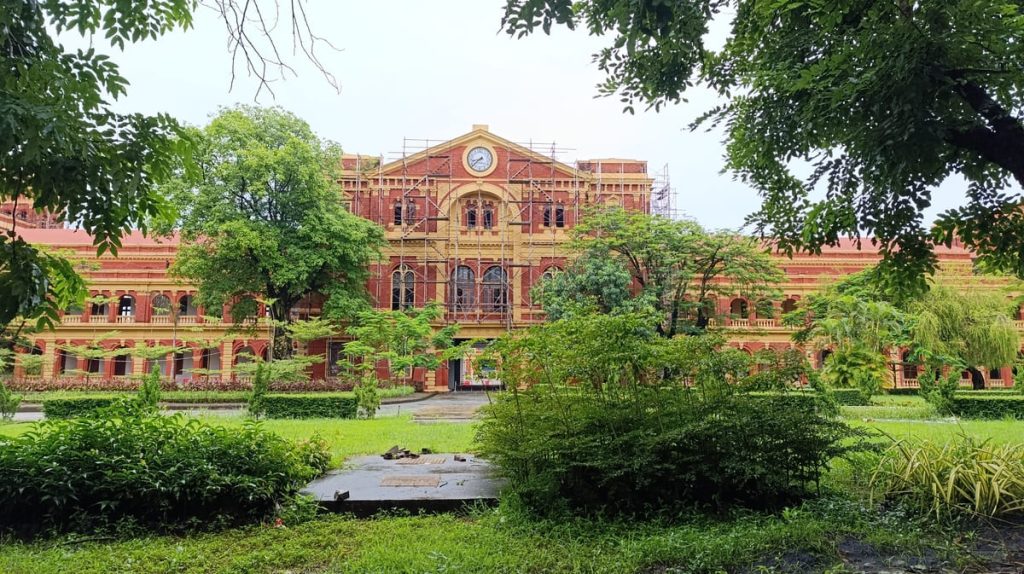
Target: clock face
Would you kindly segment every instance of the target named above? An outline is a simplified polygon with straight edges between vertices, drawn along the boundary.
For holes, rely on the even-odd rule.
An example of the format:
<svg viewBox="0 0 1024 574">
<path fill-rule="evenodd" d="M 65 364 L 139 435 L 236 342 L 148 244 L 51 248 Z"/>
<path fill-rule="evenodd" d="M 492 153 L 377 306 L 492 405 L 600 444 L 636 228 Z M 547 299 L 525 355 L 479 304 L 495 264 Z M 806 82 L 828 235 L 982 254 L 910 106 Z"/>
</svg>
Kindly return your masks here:
<svg viewBox="0 0 1024 574">
<path fill-rule="evenodd" d="M 493 157 L 491 151 L 484 147 L 475 147 L 468 152 L 467 159 L 468 166 L 474 171 L 481 172 L 488 170 L 491 166 L 493 162 Z"/>
</svg>

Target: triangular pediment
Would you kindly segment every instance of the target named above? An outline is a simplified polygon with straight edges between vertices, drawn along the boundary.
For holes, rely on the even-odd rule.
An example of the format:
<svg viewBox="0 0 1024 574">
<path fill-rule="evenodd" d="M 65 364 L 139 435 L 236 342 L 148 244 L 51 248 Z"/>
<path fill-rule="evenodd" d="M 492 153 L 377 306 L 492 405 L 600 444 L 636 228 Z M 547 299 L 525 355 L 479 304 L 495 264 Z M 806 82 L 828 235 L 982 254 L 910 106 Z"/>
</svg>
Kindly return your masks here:
<svg viewBox="0 0 1024 574">
<path fill-rule="evenodd" d="M 455 138 L 406 155 L 403 159 L 392 161 L 381 166 L 379 173 L 383 177 L 432 175 L 436 177 L 449 176 L 455 179 L 497 179 L 514 181 L 521 179 L 560 179 L 578 177 L 582 175 L 575 167 L 533 150 L 528 147 L 491 133 L 486 126 L 474 126 L 473 130 Z M 477 147 L 484 147 L 493 153 L 493 166 L 482 172 L 475 172 L 469 168 L 466 159 L 467 152 Z"/>
</svg>

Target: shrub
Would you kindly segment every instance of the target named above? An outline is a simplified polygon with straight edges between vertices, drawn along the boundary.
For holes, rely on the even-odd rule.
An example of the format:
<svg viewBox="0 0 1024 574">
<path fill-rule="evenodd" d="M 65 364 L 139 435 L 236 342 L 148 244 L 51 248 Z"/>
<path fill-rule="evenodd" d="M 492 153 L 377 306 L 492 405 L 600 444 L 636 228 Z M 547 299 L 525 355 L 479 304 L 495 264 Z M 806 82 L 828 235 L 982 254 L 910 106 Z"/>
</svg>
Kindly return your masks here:
<svg viewBox="0 0 1024 574">
<path fill-rule="evenodd" d="M 861 389 L 850 388 L 836 389 L 830 389 L 829 393 L 837 404 L 845 406 L 866 406 L 870 405 L 870 397 L 865 394 Z"/>
<path fill-rule="evenodd" d="M 108 412 L 109 416 L 47 421 L 18 437 L 0 439 L 0 525 L 27 532 L 42 528 L 58 530 L 94 529 L 122 521 L 163 530 L 176 530 L 242 522 L 270 516 L 279 502 L 292 495 L 325 467 L 322 462 L 328 456 L 322 443 L 312 442 L 299 447 L 253 424 L 228 429 L 177 416 L 150 415 L 136 405 Z"/>
<path fill-rule="evenodd" d="M 966 436 L 940 445 L 929 442 L 911 446 L 901 442 L 895 444 L 882 458 L 871 479 L 871 491 L 874 498 L 903 500 L 925 512 L 934 514 L 940 518 L 957 512 L 990 517 L 1024 513 L 1024 445 L 993 445 L 986 441 L 980 444 Z"/>
<path fill-rule="evenodd" d="M 68 397 L 70 398 L 47 399 L 42 402 L 43 413 L 47 419 L 64 419 L 90 415 L 101 409 L 107 408 L 115 404 L 120 399 L 112 397 Z"/>
<path fill-rule="evenodd" d="M 144 408 L 153 411 L 157 411 L 160 398 L 160 375 L 159 366 L 154 365 L 151 372 L 144 377 L 138 393 L 137 400 Z"/>
<path fill-rule="evenodd" d="M 1024 396 L 1016 395 L 992 395 L 986 396 L 979 392 L 975 395 L 957 394 L 952 397 L 950 404 L 950 412 L 959 417 L 973 419 L 992 419 L 1009 418 L 1024 419 Z"/>
<path fill-rule="evenodd" d="M 265 398 L 268 390 L 268 383 L 266 370 L 264 369 L 263 364 L 259 364 L 256 369 L 253 381 L 253 388 L 247 402 L 247 410 L 252 417 L 258 419 L 266 414 Z"/>
<path fill-rule="evenodd" d="M 371 376 L 362 379 L 356 386 L 354 390 L 357 403 L 358 413 L 369 419 L 373 418 L 380 407 L 381 401 L 381 397 L 376 380 Z"/>
<path fill-rule="evenodd" d="M 481 454 L 492 460 L 509 480 L 511 493 L 533 510 L 543 513 L 565 510 L 619 514 L 647 514 L 682 504 L 724 508 L 735 504 L 759 507 L 787 504 L 810 494 L 829 460 L 857 447 L 843 441 L 855 434 L 810 392 L 770 395 L 724 394 L 702 399 L 702 391 L 673 388 L 606 389 L 600 394 L 581 389 L 541 385 L 501 398 L 487 410 L 477 435 Z"/>
<path fill-rule="evenodd" d="M 267 418 L 355 418 L 357 413 L 357 399 L 351 394 L 309 394 L 301 395 L 267 394 L 263 400 L 265 414 Z"/>
<path fill-rule="evenodd" d="M 953 405 L 954 395 L 958 392 L 960 381 L 960 371 L 952 370 L 945 375 L 937 377 L 933 369 L 927 369 L 917 377 L 920 385 L 920 395 L 941 414 L 953 414 Z"/>
<path fill-rule="evenodd" d="M 0 380 L 0 419 L 4 420 L 8 420 L 12 419 L 20 404 L 21 400 L 21 396 L 16 396 L 8 389 L 3 380 Z"/>
</svg>

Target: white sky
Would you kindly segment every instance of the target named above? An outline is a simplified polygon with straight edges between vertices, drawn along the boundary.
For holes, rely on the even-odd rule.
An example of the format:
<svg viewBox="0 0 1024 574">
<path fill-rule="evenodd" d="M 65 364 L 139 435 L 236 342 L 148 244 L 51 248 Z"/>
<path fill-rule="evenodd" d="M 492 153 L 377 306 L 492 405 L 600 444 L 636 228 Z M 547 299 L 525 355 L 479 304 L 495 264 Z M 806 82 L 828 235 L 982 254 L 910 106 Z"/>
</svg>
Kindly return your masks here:
<svg viewBox="0 0 1024 574">
<path fill-rule="evenodd" d="M 755 192 L 722 173 L 721 134 L 687 131 L 689 121 L 715 104 L 715 96 L 695 89 L 688 102 L 657 112 L 625 114 L 617 98 L 596 98 L 596 85 L 603 77 L 590 58 L 608 40 L 558 27 L 550 38 L 540 33 L 517 41 L 498 31 L 505 0 L 360 1 L 310 0 L 307 7 L 315 33 L 330 40 L 341 52 L 322 48 L 321 59 L 343 87 L 339 95 L 301 55 L 290 55 L 291 33 L 285 24 L 276 35 L 298 75 L 275 83 L 276 99 L 263 95 L 258 103 L 280 105 L 305 119 L 319 135 L 339 142 L 347 153 L 385 154 L 401 152 L 404 138 L 448 139 L 469 131 L 473 123 L 489 124 L 491 132 L 514 141 L 554 142 L 572 150 L 557 158 L 564 161 L 602 157 L 622 157 L 647 160 L 651 173 L 667 164 L 675 191 L 674 206 L 710 228 L 738 228 L 760 202 Z M 129 46 L 124 53 L 105 48 L 131 84 L 117 106 L 121 111 L 165 112 L 185 122 L 202 126 L 220 106 L 252 101 L 257 85 L 243 76 L 229 92 L 231 66 L 224 28 L 211 10 L 201 7 L 192 30 Z M 929 215 L 960 203 L 965 185 L 951 181 L 938 192 Z M 82 44 L 80 38 L 64 37 L 67 46 Z"/>
</svg>

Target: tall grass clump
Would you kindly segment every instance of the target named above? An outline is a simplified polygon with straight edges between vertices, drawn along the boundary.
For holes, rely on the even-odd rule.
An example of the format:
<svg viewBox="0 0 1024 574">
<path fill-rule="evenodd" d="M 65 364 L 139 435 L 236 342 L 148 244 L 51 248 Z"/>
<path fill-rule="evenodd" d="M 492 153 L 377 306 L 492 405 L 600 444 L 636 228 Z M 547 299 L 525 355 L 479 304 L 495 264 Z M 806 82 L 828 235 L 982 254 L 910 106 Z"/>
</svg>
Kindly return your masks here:
<svg viewBox="0 0 1024 574">
<path fill-rule="evenodd" d="M 988 441 L 978 442 L 966 435 L 942 444 L 927 442 L 916 444 L 897 442 L 883 456 L 871 479 L 872 497 L 877 500 L 894 500 L 904 502 L 938 518 L 959 514 L 993 517 L 1024 514 L 1024 444 L 993 444 Z"/>
<path fill-rule="evenodd" d="M 650 515 L 694 507 L 721 509 L 733 506 L 776 507 L 812 495 L 829 461 L 861 447 L 854 432 L 836 416 L 836 408 L 812 392 L 763 391 L 764 373 L 758 373 L 758 392 L 744 392 L 749 378 L 749 357 L 740 351 L 726 349 L 717 335 L 660 338 L 644 315 L 587 315 L 556 321 L 508 336 L 491 347 L 498 357 L 503 381 L 513 390 L 486 410 L 478 435 L 479 448 L 509 480 L 511 495 L 538 513 L 576 512 L 608 514 Z"/>
</svg>

